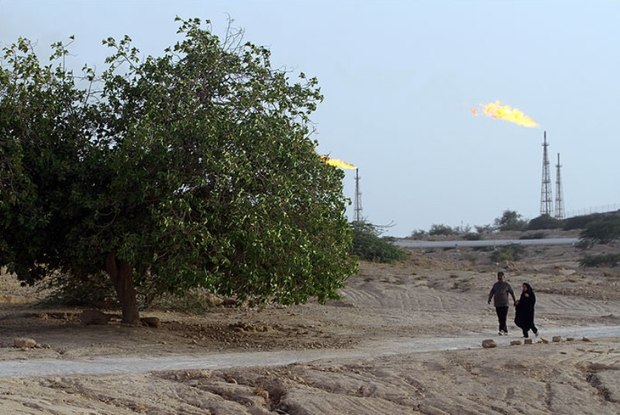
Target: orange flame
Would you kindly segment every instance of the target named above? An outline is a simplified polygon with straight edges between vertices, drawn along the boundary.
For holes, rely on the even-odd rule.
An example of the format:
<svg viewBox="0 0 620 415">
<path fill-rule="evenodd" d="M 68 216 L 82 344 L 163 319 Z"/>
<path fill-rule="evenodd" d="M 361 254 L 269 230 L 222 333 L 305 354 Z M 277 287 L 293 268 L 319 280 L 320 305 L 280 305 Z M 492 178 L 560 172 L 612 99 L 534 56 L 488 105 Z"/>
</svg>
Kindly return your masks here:
<svg viewBox="0 0 620 415">
<path fill-rule="evenodd" d="M 539 126 L 538 123 L 518 109 L 510 107 L 509 105 L 502 105 L 500 101 L 496 101 L 485 105 L 480 105 L 483 114 L 495 119 L 498 119 L 514 123 L 521 126 L 535 128 Z M 474 116 L 478 116 L 478 110 L 472 107 L 471 111 Z"/>
<path fill-rule="evenodd" d="M 354 165 L 341 160 L 335 159 L 330 158 L 326 156 L 321 156 L 321 160 L 327 164 L 336 167 L 344 169 L 355 169 L 358 168 Z"/>
</svg>

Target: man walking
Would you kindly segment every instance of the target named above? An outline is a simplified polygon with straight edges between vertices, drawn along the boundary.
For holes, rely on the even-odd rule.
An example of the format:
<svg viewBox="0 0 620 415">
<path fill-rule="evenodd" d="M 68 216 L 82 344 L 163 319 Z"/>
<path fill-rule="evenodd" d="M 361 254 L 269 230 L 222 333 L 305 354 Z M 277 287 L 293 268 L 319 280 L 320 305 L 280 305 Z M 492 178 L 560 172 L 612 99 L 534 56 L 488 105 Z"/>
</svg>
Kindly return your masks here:
<svg viewBox="0 0 620 415">
<path fill-rule="evenodd" d="M 516 306 L 516 298 L 510 284 L 504 281 L 504 273 L 500 271 L 497 274 L 497 280 L 490 291 L 488 299 L 488 304 L 490 304 L 492 299 L 493 299 L 499 323 L 499 328 L 498 335 L 507 335 L 508 333 L 506 322 L 509 304 L 509 294 L 512 296 L 513 302 Z"/>
</svg>

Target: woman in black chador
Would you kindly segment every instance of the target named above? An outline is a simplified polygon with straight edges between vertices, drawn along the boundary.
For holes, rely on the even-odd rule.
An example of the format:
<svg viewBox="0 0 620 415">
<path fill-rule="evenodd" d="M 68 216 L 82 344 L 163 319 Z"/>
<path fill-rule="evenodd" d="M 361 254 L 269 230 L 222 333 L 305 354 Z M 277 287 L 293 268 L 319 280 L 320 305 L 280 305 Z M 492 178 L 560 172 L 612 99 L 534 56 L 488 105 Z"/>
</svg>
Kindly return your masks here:
<svg viewBox="0 0 620 415">
<path fill-rule="evenodd" d="M 521 296 L 516 305 L 515 324 L 523 330 L 523 337 L 528 338 L 528 333 L 530 328 L 535 335 L 538 336 L 538 330 L 534 323 L 534 310 L 536 299 L 534 291 L 529 283 L 523 283 Z"/>
</svg>

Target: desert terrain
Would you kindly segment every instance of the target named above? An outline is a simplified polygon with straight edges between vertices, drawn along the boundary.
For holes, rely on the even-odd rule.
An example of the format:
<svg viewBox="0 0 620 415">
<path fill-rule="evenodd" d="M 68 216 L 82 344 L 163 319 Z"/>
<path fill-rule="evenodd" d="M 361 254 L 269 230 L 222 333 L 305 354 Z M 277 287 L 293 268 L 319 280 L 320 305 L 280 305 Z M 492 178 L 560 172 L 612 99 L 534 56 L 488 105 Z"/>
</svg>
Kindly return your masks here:
<svg viewBox="0 0 620 415">
<path fill-rule="evenodd" d="M 341 298 L 323 305 L 314 303 L 286 307 L 275 305 L 259 308 L 233 308 L 221 303 L 199 313 L 148 309 L 141 315 L 160 319 L 159 327 L 122 327 L 115 317 L 106 325 L 84 325 L 80 320 L 81 309 L 38 305 L 43 294 L 34 287 L 22 287 L 9 275 L 0 277 L 0 414 L 291 414 L 620 414 L 620 337 L 607 334 L 620 332 L 620 268 L 580 268 L 578 261 L 584 252 L 573 246 L 528 246 L 519 260 L 494 264 L 487 249 L 410 249 L 407 260 L 393 264 L 361 262 L 359 272 L 350 278 Z M 498 269 L 504 271 L 518 298 L 522 281 L 531 283 L 537 294 L 536 321 L 541 335 L 530 344 L 522 344 L 521 332 L 513 325 L 514 307 L 508 314 L 510 336 L 498 336 L 495 310 L 485 301 Z M 36 347 L 15 347 L 15 338 L 34 339 Z M 493 339 L 499 347 L 482 349 L 482 339 Z M 180 370 L 169 362 L 191 362 Z M 117 359 L 116 365 L 105 366 L 106 359 Z M 618 247 L 597 247 L 600 252 Z M 55 369 L 65 362 L 70 369 Z M 91 363 L 98 363 L 97 370 L 89 369 Z"/>
</svg>

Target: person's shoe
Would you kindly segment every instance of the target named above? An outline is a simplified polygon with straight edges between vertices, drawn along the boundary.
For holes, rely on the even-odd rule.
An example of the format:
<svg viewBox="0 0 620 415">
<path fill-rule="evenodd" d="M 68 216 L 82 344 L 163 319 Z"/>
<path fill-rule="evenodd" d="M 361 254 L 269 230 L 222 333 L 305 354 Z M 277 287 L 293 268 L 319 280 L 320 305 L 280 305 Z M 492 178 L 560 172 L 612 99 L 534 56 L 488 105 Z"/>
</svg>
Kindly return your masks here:
<svg viewBox="0 0 620 415">
<path fill-rule="evenodd" d="M 503 331 L 503 332 L 506 337 L 508 335 L 508 331 L 506 330 Z"/>
<path fill-rule="evenodd" d="M 538 331 L 534 333 L 535 337 L 538 337 L 539 334 Z"/>
<path fill-rule="evenodd" d="M 524 335 L 523 338 L 527 338 L 526 339 L 530 337 L 528 335 Z"/>
<path fill-rule="evenodd" d="M 502 336 L 504 334 L 502 333 L 504 332 L 500 331 L 499 330 L 498 335 Z"/>
</svg>

